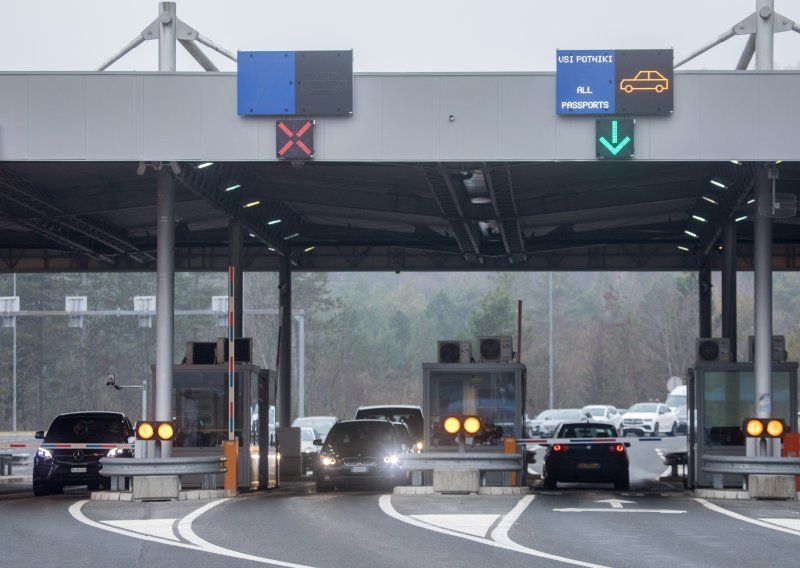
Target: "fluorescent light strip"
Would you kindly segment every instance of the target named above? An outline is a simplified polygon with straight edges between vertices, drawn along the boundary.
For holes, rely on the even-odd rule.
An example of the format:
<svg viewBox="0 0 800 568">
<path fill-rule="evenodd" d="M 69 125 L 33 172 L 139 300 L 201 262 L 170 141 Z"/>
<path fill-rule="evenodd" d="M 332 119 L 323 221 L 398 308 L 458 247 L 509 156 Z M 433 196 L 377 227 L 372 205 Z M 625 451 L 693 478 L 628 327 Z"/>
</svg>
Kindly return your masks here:
<svg viewBox="0 0 800 568">
<path fill-rule="evenodd" d="M 693 214 L 692 217 L 694 219 L 701 222 L 706 222 L 708 221 L 704 218 L 700 216 L 696 215 Z"/>
<path fill-rule="evenodd" d="M 299 233 L 294 233 L 293 234 L 283 237 L 285 241 L 299 236 Z"/>
<path fill-rule="evenodd" d="M 677 248 L 683 251 L 689 252 L 690 249 L 687 247 L 680 245 L 678 245 Z"/>
<path fill-rule="evenodd" d="M 236 184 L 226 188 L 225 191 L 228 192 L 235 190 L 241 187 L 241 184 Z"/>
<path fill-rule="evenodd" d="M 685 230 L 684 233 L 692 237 L 697 238 L 698 238 L 698 235 L 689 230 Z"/>
<path fill-rule="evenodd" d="M 702 199 L 714 205 L 717 205 L 717 202 L 713 199 L 709 197 L 704 195 L 703 197 L 702 195 Z"/>
<path fill-rule="evenodd" d="M 735 222 L 739 222 L 747 219 L 749 217 L 746 215 L 742 216 L 741 216 L 735 219 Z"/>
<path fill-rule="evenodd" d="M 711 179 L 710 182 L 711 184 L 721 188 L 723 189 L 727 189 L 727 186 L 724 184 L 714 179 Z"/>
<path fill-rule="evenodd" d="M 250 208 L 258 205 L 261 203 L 260 200 L 256 200 L 248 203 L 244 205 L 244 208 Z"/>
<path fill-rule="evenodd" d="M 753 198 L 747 201 L 748 206 L 750 204 L 756 203 L 755 202 L 755 198 Z"/>
<path fill-rule="evenodd" d="M 197 169 L 203 169 L 211 166 L 212 164 L 213 166 L 213 162 L 207 162 L 197 165 Z"/>
<path fill-rule="evenodd" d="M 274 225 L 280 223 L 281 223 L 281 219 L 274 219 L 267 222 L 267 225 Z"/>
<path fill-rule="evenodd" d="M 315 246 L 310 246 L 306 248 L 303 251 L 307 253 L 313 251 L 315 248 Z"/>
</svg>

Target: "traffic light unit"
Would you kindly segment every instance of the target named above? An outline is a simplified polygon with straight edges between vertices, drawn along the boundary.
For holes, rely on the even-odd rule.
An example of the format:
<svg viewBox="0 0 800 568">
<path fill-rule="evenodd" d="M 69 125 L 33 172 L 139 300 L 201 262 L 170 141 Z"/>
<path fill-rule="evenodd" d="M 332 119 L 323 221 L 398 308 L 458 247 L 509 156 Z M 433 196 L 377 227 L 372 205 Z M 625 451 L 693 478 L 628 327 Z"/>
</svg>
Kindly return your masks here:
<svg viewBox="0 0 800 568">
<path fill-rule="evenodd" d="M 755 438 L 781 438 L 784 434 L 785 428 L 785 424 L 782 419 L 768 418 L 746 418 L 742 426 L 742 430 L 746 437 Z"/>
<path fill-rule="evenodd" d="M 458 434 L 462 429 L 468 435 L 473 436 L 479 432 L 480 432 L 482 425 L 480 418 L 476 416 L 469 416 L 461 418 L 454 416 L 448 416 L 443 423 L 443 427 L 446 432 L 452 435 Z"/>
<path fill-rule="evenodd" d="M 172 422 L 166 421 L 137 421 L 135 428 L 136 438 L 139 440 L 150 440 L 171 441 L 174 437 L 175 432 Z"/>
</svg>

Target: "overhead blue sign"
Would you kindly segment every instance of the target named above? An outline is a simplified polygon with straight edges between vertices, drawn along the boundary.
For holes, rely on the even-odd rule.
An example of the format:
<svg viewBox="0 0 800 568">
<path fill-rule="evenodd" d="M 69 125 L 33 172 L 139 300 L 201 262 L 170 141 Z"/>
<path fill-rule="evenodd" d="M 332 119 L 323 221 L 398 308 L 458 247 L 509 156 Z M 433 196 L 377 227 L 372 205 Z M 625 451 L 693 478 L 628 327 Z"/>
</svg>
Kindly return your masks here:
<svg viewBox="0 0 800 568">
<path fill-rule="evenodd" d="M 563 115 L 578 114 L 617 114 L 627 115 L 650 114 L 670 114 L 673 110 L 673 53 L 671 49 L 657 50 L 557 50 L 556 112 Z"/>
<path fill-rule="evenodd" d="M 615 54 L 614 50 L 597 51 L 591 50 L 557 50 L 557 114 L 615 114 L 615 68 L 614 64 Z"/>
</svg>

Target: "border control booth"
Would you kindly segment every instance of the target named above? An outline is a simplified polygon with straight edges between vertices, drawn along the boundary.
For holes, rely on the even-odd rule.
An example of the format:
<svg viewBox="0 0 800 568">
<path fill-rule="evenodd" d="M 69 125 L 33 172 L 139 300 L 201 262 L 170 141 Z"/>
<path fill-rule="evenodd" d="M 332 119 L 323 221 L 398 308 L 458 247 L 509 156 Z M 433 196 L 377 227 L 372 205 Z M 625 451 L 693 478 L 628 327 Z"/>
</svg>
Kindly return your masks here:
<svg viewBox="0 0 800 568">
<path fill-rule="evenodd" d="M 503 437 L 521 438 L 523 433 L 526 389 L 526 368 L 522 363 L 488 362 L 484 363 L 423 363 L 423 377 L 424 452 L 459 452 L 459 443 L 454 436 L 445 432 L 443 424 L 445 419 L 450 416 L 462 417 L 475 416 L 480 418 L 482 425 L 481 430 L 473 436 L 466 436 L 464 442 L 465 452 L 503 452 Z M 502 472 L 486 472 L 486 485 L 503 485 L 504 481 Z"/>
<path fill-rule="evenodd" d="M 703 471 L 703 459 L 705 455 L 726 456 L 745 456 L 745 438 L 742 431 L 744 419 L 756 416 L 754 362 L 725 363 L 721 362 L 697 362 L 688 383 L 689 433 L 688 445 L 689 453 L 688 482 L 690 487 L 712 487 L 714 474 Z M 784 419 L 787 432 L 798 432 L 798 397 L 797 378 L 798 362 L 773 362 L 772 385 L 772 418 Z M 724 487 L 742 487 L 742 476 L 724 474 Z"/>
<path fill-rule="evenodd" d="M 234 433 L 238 443 L 237 474 L 237 487 L 243 491 L 276 487 L 279 482 L 278 447 L 276 423 L 276 400 L 277 390 L 275 373 L 248 363 L 237 363 L 234 369 Z M 172 453 L 173 457 L 224 456 L 223 442 L 228 439 L 228 366 L 224 364 L 178 364 L 173 366 L 173 416 L 175 424 L 175 434 Z M 217 479 L 218 486 L 222 488 L 222 479 Z"/>
</svg>

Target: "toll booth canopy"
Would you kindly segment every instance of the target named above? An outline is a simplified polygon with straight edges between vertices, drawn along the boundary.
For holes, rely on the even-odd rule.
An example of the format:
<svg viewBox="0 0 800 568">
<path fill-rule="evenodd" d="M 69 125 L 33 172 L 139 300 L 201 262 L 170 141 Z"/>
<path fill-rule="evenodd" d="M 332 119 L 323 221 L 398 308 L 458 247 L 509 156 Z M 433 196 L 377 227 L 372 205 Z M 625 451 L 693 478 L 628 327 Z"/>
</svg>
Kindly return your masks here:
<svg viewBox="0 0 800 568">
<path fill-rule="evenodd" d="M 454 436 L 444 431 L 443 422 L 448 416 L 456 416 L 462 419 L 471 416 L 477 416 L 481 420 L 482 428 L 476 435 L 466 437 L 467 450 L 502 452 L 502 437 L 522 437 L 524 422 L 526 379 L 526 367 L 519 363 L 494 363 L 423 363 L 423 409 L 425 426 L 424 437 L 425 448 L 430 451 L 457 450 L 458 444 Z"/>
</svg>

